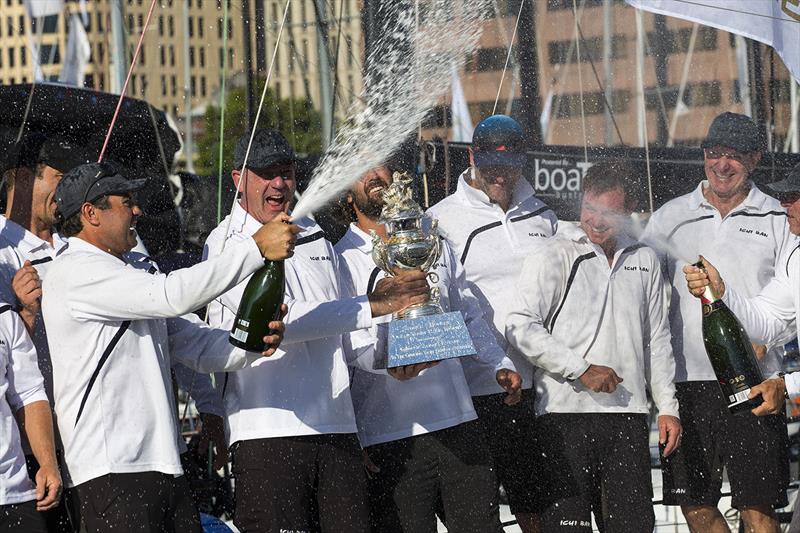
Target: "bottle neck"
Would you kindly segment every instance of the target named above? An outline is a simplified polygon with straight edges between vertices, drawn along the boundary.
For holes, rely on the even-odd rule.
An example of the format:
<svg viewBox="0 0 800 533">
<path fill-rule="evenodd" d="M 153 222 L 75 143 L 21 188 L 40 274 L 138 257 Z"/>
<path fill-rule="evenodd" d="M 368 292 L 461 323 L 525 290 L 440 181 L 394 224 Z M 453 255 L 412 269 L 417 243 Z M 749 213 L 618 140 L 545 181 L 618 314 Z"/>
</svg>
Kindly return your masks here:
<svg viewBox="0 0 800 533">
<path fill-rule="evenodd" d="M 713 292 L 709 284 L 708 286 L 705 287 L 703 294 L 700 297 L 702 304 L 711 304 L 720 299 L 713 293 Z"/>
</svg>

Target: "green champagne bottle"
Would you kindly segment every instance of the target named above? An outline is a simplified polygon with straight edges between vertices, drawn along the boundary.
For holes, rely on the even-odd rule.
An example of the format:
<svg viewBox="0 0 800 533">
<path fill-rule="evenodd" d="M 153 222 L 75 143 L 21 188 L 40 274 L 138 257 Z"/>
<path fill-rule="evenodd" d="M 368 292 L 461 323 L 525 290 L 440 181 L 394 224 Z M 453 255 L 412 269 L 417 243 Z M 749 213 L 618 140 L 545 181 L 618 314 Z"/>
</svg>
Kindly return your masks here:
<svg viewBox="0 0 800 533">
<path fill-rule="evenodd" d="M 706 286 L 705 291 L 701 298 L 703 315 L 702 319 L 703 339 L 706 350 L 729 410 L 733 413 L 746 413 L 763 403 L 761 396 L 748 400 L 750 388 L 764 381 L 750 340 L 740 322 L 723 301 L 713 294 L 710 286 Z M 694 264 L 702 269 L 702 262 Z"/>
<path fill-rule="evenodd" d="M 263 352 L 265 348 L 263 337 L 270 334 L 268 323 L 280 318 L 281 306 L 284 300 L 285 286 L 284 262 L 265 260 L 265 265 L 255 272 L 249 280 L 243 293 L 229 338 L 229 342 L 236 347 L 253 352 Z"/>
</svg>

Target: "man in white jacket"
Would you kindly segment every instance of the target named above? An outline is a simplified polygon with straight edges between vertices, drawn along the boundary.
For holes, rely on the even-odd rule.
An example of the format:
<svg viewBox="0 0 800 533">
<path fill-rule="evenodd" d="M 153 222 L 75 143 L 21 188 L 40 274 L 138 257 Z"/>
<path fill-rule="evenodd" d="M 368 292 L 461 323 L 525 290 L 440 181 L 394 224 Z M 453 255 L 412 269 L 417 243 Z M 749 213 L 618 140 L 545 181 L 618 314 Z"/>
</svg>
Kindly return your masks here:
<svg viewBox="0 0 800 533">
<path fill-rule="evenodd" d="M 56 200 L 67 245 L 52 263 L 42 287 L 42 309 L 52 359 L 56 418 L 64 447 L 66 485 L 75 488 L 84 524 L 89 533 L 105 531 L 192 532 L 200 531 L 199 517 L 191 499 L 179 458 L 179 439 L 170 369 L 174 359 L 198 371 L 209 372 L 240 368 L 274 352 L 282 337 L 283 322 L 269 323 L 276 333 L 263 339 L 273 346 L 261 354 L 251 354 L 235 348 L 228 342 L 229 331 L 209 328 L 190 313 L 237 284 L 263 265 L 263 256 L 277 261 L 289 256 L 297 228 L 279 221 L 260 227 L 221 258 L 165 275 L 159 274 L 143 255 L 129 252 L 136 244 L 135 223 L 140 212 L 130 194 L 142 187 L 144 180 L 127 180 L 109 163 L 95 163 L 78 166 L 64 175 L 56 189 Z"/>
<path fill-rule="evenodd" d="M 729 283 L 745 296 L 756 296 L 779 271 L 781 257 L 791 249 L 796 238 L 790 233 L 786 223 L 786 213 L 777 200 L 758 189 L 749 178 L 760 160 L 763 143 L 760 128 L 747 116 L 726 111 L 714 119 L 703 142 L 705 179 L 691 192 L 670 200 L 651 215 L 641 240 L 659 250 L 667 248 L 662 258 L 662 271 L 670 292 L 670 323 L 676 368 L 676 387 L 684 430 L 683 445 L 672 457 L 662 461 L 664 504 L 680 506 L 691 529 L 716 533 L 727 533 L 730 527 L 718 508 L 724 474 L 729 481 L 732 506 L 740 511 L 745 526 L 755 531 L 775 531 L 778 526 L 775 509 L 786 505 L 789 476 L 788 436 L 785 416 L 762 417 L 733 415 L 727 407 L 703 343 L 701 305 L 687 290 L 682 268 L 701 254 L 726 272 Z M 762 346 L 757 348 L 761 370 L 765 376 L 776 376 L 781 369 L 782 350 L 778 347 L 768 350 Z M 738 431 L 728 431 L 733 424 Z"/>
<path fill-rule="evenodd" d="M 518 451 L 530 442 L 534 434 L 533 383 L 533 365 L 510 347 L 505 337 L 506 317 L 515 292 L 513 281 L 518 277 L 524 260 L 537 246 L 556 232 L 558 222 L 555 213 L 537 197 L 522 173 L 526 159 L 523 130 L 514 119 L 504 115 L 492 115 L 477 125 L 473 134 L 469 168 L 459 177 L 456 191 L 428 210 L 430 216 L 439 220 L 439 229 L 463 267 L 468 286 L 478 301 L 500 347 L 507 352 L 523 379 L 523 400 L 514 407 L 504 406 L 502 390 L 489 369 L 474 368 L 467 372 L 467 379 L 482 429 L 489 441 L 498 480 L 506 491 L 511 510 L 524 533 L 536 531 L 535 515 L 538 510 L 536 498 L 538 478 L 533 454 L 522 454 Z"/>
<path fill-rule="evenodd" d="M 373 319 L 427 298 L 427 285 L 421 272 L 381 281 L 370 295 L 353 296 L 346 269 L 312 217 L 296 221 L 301 230 L 296 242 L 295 255 L 285 263 L 287 337 L 275 357 L 221 377 L 236 484 L 236 506 L 234 522 L 243 533 L 280 531 L 367 532 L 369 527 L 366 484 L 349 386 L 349 373 L 344 351 L 347 333 L 372 326 Z M 228 254 L 239 240 L 267 221 L 282 217 L 293 201 L 295 189 L 295 157 L 292 148 L 278 131 L 262 129 L 256 131 L 246 171 L 240 174 L 250 134 L 241 137 L 234 155 L 233 183 L 241 182 L 241 197 L 230 216 L 209 234 L 203 254 L 208 261 Z M 246 279 L 209 304 L 209 324 L 230 329 L 246 285 Z"/>
<path fill-rule="evenodd" d="M 511 343 L 538 368 L 535 373 L 537 424 L 535 452 L 546 457 L 539 480 L 546 507 L 541 516 L 543 531 L 556 531 L 568 527 L 580 531 L 591 531 L 591 512 L 606 532 L 652 531 L 654 524 L 650 473 L 647 387 L 658 409 L 659 440 L 667 457 L 678 446 L 681 430 L 673 382 L 675 367 L 671 349 L 662 278 L 656 253 L 624 234 L 624 223 L 634 207 L 636 182 L 631 168 L 621 162 L 601 162 L 593 166 L 585 175 L 580 227 L 564 226 L 525 261 L 517 286 L 517 295 L 507 321 L 506 335 Z"/>
<path fill-rule="evenodd" d="M 53 423 L 49 402 L 44 389 L 43 378 L 38 368 L 36 351 L 21 319 L 9 304 L 0 304 L 0 436 L 0 532 L 48 533 L 45 511 L 58 505 L 62 484 L 54 448 Z M 22 444 L 22 434 L 31 448 L 39 466 L 33 480 L 29 476 Z"/>
<path fill-rule="evenodd" d="M 461 311 L 477 352 L 477 356 L 444 360 L 412 379 L 404 381 L 406 369 L 392 369 L 393 378 L 384 371 L 374 371 L 375 365 L 363 354 L 354 366 L 351 389 L 360 441 L 375 467 L 369 485 L 370 511 L 373 531 L 387 533 L 436 531 L 436 509 L 441 504 L 449 531 L 485 533 L 501 531 L 495 479 L 486 438 L 478 424 L 465 375 L 467 367 L 492 373 L 508 404 L 519 400 L 521 380 L 512 363 L 498 346 L 477 300 L 468 288 L 462 267 L 445 240 L 442 244 L 442 255 L 431 270 L 437 274 L 442 308 L 446 311 Z M 366 173 L 339 202 L 340 218 L 351 225 L 336 247 L 349 269 L 357 293 L 369 293 L 386 274 L 373 261 L 371 230 L 386 239 L 386 227 L 378 220 L 384 204 L 382 195 L 391 183 L 389 167 L 381 166 Z M 373 347 L 381 346 L 378 337 L 387 333 L 374 326 L 370 330 Z"/>
<path fill-rule="evenodd" d="M 740 320 L 753 341 L 768 344 L 781 344 L 798 335 L 800 304 L 800 244 L 790 249 L 781 259 L 773 280 L 754 298 L 747 298 L 731 287 L 727 287 L 716 267 L 704 258 L 705 271 L 688 264 L 684 269 L 690 291 L 696 296 L 701 296 L 706 285 L 711 284 L 713 292 L 723 300 Z M 764 402 L 752 411 L 759 416 L 781 414 L 787 398 L 800 396 L 800 373 L 796 372 L 768 379 L 751 389 L 749 397 L 754 398 L 760 394 Z M 793 235 L 800 235 L 800 163 L 789 174 L 784 180 L 768 185 L 769 192 L 778 199 L 787 211 L 788 225 Z"/>
</svg>

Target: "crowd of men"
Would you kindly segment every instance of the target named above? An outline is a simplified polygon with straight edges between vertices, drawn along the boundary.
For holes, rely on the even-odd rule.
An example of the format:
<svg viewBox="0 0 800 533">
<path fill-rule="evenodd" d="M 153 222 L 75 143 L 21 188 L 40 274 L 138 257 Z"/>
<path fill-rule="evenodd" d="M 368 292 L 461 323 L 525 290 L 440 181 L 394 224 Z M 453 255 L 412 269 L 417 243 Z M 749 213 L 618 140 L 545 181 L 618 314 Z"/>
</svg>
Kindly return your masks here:
<svg viewBox="0 0 800 533">
<path fill-rule="evenodd" d="M 241 171 L 250 135 L 237 144 L 231 176 L 241 194 L 231 213 L 208 237 L 201 263 L 166 274 L 142 251 L 136 235 L 137 195 L 145 180 L 124 178 L 111 163 L 88 163 L 81 147 L 60 139 L 24 138 L 2 167 L 8 203 L 0 231 L 0 532 L 201 531 L 199 516 L 182 469 L 183 444 L 174 394 L 175 382 L 194 396 L 220 466 L 231 460 L 235 486 L 234 523 L 241 532 L 316 532 L 433 533 L 439 520 L 452 532 L 501 533 L 498 493 L 500 484 L 523 532 L 591 531 L 593 519 L 602 531 L 628 533 L 654 530 L 649 443 L 651 412 L 656 414 L 664 482 L 664 504 L 680 506 L 692 532 L 729 532 L 718 506 L 725 469 L 733 500 L 749 532 L 778 532 L 775 509 L 786 505 L 789 463 L 784 394 L 800 394 L 800 378 L 781 375 L 781 344 L 794 336 L 800 293 L 797 246 L 800 232 L 800 167 L 765 195 L 749 178 L 762 155 L 758 127 L 746 116 L 725 112 L 714 120 L 703 144 L 705 179 L 693 192 L 670 201 L 653 214 L 642 236 L 632 229 L 630 213 L 638 209 L 638 175 L 627 162 L 598 161 L 585 173 L 579 223 L 559 222 L 523 176 L 526 157 L 523 131 L 513 119 L 499 114 L 485 119 L 474 131 L 469 168 L 459 177 L 456 191 L 427 211 L 440 227 L 442 250 L 431 275 L 404 270 L 387 277 L 372 260 L 372 234 L 388 238 L 380 216 L 395 165 L 392 160 L 363 174 L 332 208 L 348 230 L 335 245 L 312 218 L 291 218 L 295 187 L 295 152 L 279 132 L 256 130 L 246 168 Z M 765 401 L 755 412 L 733 418 L 704 350 L 698 296 L 708 284 L 733 308 L 755 340 L 765 382 L 751 390 Z M 385 369 L 386 326 L 394 313 L 427 300 L 431 284 L 437 286 L 443 310 L 461 312 L 476 352 L 473 356 Z M 285 261 L 285 305 L 260 354 L 237 349 L 227 341 L 247 281 L 266 259 Z M 686 258 L 705 257 L 706 270 L 685 266 Z M 207 305 L 206 322 L 191 313 Z"/>
</svg>

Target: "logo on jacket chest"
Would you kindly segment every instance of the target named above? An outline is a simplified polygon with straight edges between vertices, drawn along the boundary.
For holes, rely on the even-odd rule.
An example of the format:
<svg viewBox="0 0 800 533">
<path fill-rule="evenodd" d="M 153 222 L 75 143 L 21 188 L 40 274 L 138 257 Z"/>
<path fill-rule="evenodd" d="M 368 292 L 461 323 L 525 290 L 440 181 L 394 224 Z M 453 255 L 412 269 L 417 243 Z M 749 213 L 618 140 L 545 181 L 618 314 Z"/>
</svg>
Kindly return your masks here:
<svg viewBox="0 0 800 533">
<path fill-rule="evenodd" d="M 762 237 L 766 238 L 770 236 L 765 232 L 760 230 L 748 228 L 741 227 L 740 226 L 739 231 L 741 233 Z"/>
<path fill-rule="evenodd" d="M 549 236 L 545 234 L 540 232 L 530 232 L 527 234 L 531 237 L 535 237 L 546 238 Z"/>
<path fill-rule="evenodd" d="M 320 255 L 318 256 L 309 256 L 309 259 L 313 261 L 331 261 L 331 257 L 328 255 Z"/>
<path fill-rule="evenodd" d="M 628 265 L 624 265 L 622 270 L 628 271 L 632 271 L 649 272 L 649 267 L 641 265 L 634 266 Z"/>
</svg>

